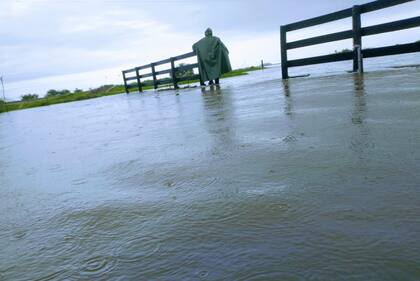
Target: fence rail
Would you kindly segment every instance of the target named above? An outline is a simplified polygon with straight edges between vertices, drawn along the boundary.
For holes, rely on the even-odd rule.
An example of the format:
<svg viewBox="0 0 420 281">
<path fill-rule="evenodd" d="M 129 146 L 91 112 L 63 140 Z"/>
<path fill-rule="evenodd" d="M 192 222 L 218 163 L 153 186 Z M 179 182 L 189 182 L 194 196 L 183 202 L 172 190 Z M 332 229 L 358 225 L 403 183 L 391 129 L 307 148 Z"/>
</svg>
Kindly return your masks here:
<svg viewBox="0 0 420 281">
<path fill-rule="evenodd" d="M 133 87 L 137 87 L 138 91 L 141 92 L 143 91 L 143 86 L 147 86 L 152 85 L 156 90 L 159 84 L 164 84 L 173 83 L 174 88 L 178 88 L 178 82 L 200 79 L 200 75 L 199 74 L 188 76 L 177 77 L 177 72 L 182 71 L 186 71 L 191 70 L 198 67 L 198 63 L 184 65 L 176 67 L 174 62 L 196 56 L 196 52 L 190 52 L 185 54 L 184 54 L 159 61 L 155 62 L 145 65 L 132 68 L 133 69 L 123 70 L 122 72 L 124 83 L 126 93 L 129 93 L 129 89 Z M 171 67 L 168 69 L 156 71 L 156 66 L 162 65 L 170 63 Z M 147 78 L 152 77 L 152 83 L 145 83 L 141 81 L 143 78 Z M 171 78 L 158 79 L 159 74 L 160 76 L 165 74 L 169 74 Z M 149 69 L 150 68 L 151 72 L 144 74 L 140 74 L 141 70 Z M 134 83 L 127 83 L 134 80 Z"/>
<path fill-rule="evenodd" d="M 353 71 L 363 72 L 363 58 L 367 58 L 416 52 L 420 52 L 420 42 L 375 48 L 367 49 L 362 49 L 362 37 L 412 28 L 420 26 L 420 16 L 366 27 L 362 27 L 361 20 L 361 14 L 367 13 L 402 4 L 415 0 L 379 0 L 365 4 L 354 6 L 351 8 L 290 24 L 281 26 L 280 31 L 281 50 L 282 74 L 283 79 L 289 78 L 288 72 L 288 68 L 293 67 L 316 64 L 342 61 L 349 60 L 353 60 Z M 293 60 L 288 60 L 288 50 L 337 41 L 353 38 L 353 51 Z M 287 32 L 293 31 L 309 27 L 323 24 L 343 19 L 352 17 L 352 29 L 304 39 L 291 42 L 287 42 Z"/>
</svg>

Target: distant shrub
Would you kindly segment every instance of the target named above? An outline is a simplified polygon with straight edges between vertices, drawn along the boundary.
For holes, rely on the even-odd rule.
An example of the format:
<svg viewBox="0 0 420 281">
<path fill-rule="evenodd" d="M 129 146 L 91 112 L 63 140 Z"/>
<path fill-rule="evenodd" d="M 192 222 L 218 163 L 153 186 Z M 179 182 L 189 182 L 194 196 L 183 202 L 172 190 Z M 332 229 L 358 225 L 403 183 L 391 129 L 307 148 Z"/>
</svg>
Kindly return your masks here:
<svg viewBox="0 0 420 281">
<path fill-rule="evenodd" d="M 91 94 L 95 94 L 108 92 L 108 91 L 115 86 L 112 85 L 105 85 L 101 86 L 97 88 L 89 89 L 88 93 L 89 92 Z"/>
<path fill-rule="evenodd" d="M 192 69 L 182 69 L 182 67 L 184 67 L 188 66 L 188 64 L 182 63 L 181 62 L 178 66 L 178 68 L 181 67 L 181 70 L 177 70 L 176 73 L 176 77 L 179 78 L 193 76 L 194 74 Z"/>
<path fill-rule="evenodd" d="M 21 101 L 30 101 L 38 99 L 40 97 L 36 94 L 25 94 L 27 95 L 22 95 L 21 97 Z"/>
<path fill-rule="evenodd" d="M 346 53 L 351 52 L 353 51 L 347 48 L 346 48 L 344 49 L 343 49 L 340 51 L 335 50 L 336 55 L 337 54 L 342 53 Z"/>
</svg>

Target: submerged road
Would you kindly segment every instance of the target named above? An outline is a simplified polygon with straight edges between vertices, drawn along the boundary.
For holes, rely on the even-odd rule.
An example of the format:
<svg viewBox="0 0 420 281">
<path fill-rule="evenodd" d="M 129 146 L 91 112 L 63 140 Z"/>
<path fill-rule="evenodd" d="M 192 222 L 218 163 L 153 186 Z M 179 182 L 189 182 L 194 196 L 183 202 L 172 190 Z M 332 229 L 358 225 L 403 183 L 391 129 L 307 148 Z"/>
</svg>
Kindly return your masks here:
<svg viewBox="0 0 420 281">
<path fill-rule="evenodd" d="M 420 69 L 403 69 L 365 74 L 363 78 L 349 74 L 329 77 L 292 79 L 287 84 L 280 81 L 278 69 L 268 69 L 245 76 L 224 80 L 220 89 L 191 89 L 179 91 L 149 92 L 142 94 L 121 95 L 8 113 L 0 116 L 0 280 L 410 280 L 420 280 Z"/>
</svg>

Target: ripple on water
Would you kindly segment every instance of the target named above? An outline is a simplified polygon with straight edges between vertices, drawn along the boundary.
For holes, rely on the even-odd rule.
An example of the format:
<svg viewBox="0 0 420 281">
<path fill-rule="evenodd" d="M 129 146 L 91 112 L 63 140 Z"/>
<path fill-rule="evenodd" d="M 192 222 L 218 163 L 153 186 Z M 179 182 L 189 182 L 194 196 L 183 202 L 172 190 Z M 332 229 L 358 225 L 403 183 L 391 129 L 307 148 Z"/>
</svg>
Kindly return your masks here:
<svg viewBox="0 0 420 281">
<path fill-rule="evenodd" d="M 63 171 L 63 170 L 62 166 L 58 164 L 55 164 L 51 166 L 47 169 L 50 171 L 53 172 L 59 172 Z"/>
<path fill-rule="evenodd" d="M 265 186 L 255 189 L 249 189 L 244 191 L 244 192 L 246 195 L 251 197 L 256 196 L 261 196 L 273 194 L 284 191 L 287 187 L 286 185 L 280 185 L 276 186 Z"/>
<path fill-rule="evenodd" d="M 78 237 L 90 237 L 93 235 L 98 235 L 101 239 L 112 238 L 121 235 L 121 233 L 125 220 L 121 218 L 130 219 L 138 215 L 128 209 L 108 206 L 101 206 L 96 208 L 90 209 L 65 212 L 57 217 L 57 220 L 53 222 L 59 227 L 73 233 L 77 232 Z M 72 235 L 68 237 L 71 239 Z"/>
<path fill-rule="evenodd" d="M 148 258 L 156 254 L 160 250 L 161 244 L 158 239 L 152 236 L 143 236 L 141 237 L 137 237 L 126 240 L 122 242 L 120 246 L 116 248 L 115 258 L 124 262 L 136 262 L 146 258 Z"/>
<path fill-rule="evenodd" d="M 208 177 L 204 178 L 200 176 L 192 176 L 186 177 L 175 176 L 163 179 L 162 184 L 163 186 L 177 188 L 189 188 L 187 187 L 194 188 L 206 188 L 211 186 L 215 184 L 219 181 L 220 181 L 220 178 L 216 177 Z"/>
<path fill-rule="evenodd" d="M 69 255 L 73 253 L 78 253 L 82 248 L 82 244 L 83 240 L 79 237 L 72 235 L 65 235 L 62 242 L 57 245 L 57 249 L 60 249 L 60 253 L 57 254 L 65 255 Z"/>
<path fill-rule="evenodd" d="M 289 135 L 285 137 L 282 140 L 283 142 L 288 143 L 294 143 L 298 141 L 298 140 L 295 136 L 291 135 Z"/>
<path fill-rule="evenodd" d="M 107 256 L 96 256 L 83 261 L 83 263 L 79 272 L 83 279 L 88 278 L 86 277 L 93 278 L 97 278 L 102 276 L 104 277 L 109 273 L 113 271 L 116 268 L 117 262 L 114 258 Z"/>
<path fill-rule="evenodd" d="M 16 240 L 20 240 L 24 238 L 27 234 L 27 231 L 25 230 L 18 230 L 14 232 L 13 236 Z"/>
<path fill-rule="evenodd" d="M 69 272 L 63 269 L 59 271 L 47 274 L 47 275 L 37 279 L 34 280 L 37 281 L 44 281 L 59 280 L 63 280 L 67 278 L 66 273 L 68 273 Z"/>
<path fill-rule="evenodd" d="M 200 279 L 204 279 L 208 277 L 209 273 L 209 271 L 199 271 L 197 274 L 197 275 Z"/>
<path fill-rule="evenodd" d="M 266 271 L 262 272 L 255 272 L 245 273 L 245 276 L 241 277 L 235 280 L 242 281 L 258 281 L 262 280 L 266 281 L 273 280 L 281 280 L 294 281 L 298 281 L 305 280 L 305 278 L 297 273 L 293 274 L 273 271 Z"/>
<path fill-rule="evenodd" d="M 76 179 L 72 181 L 72 185 L 82 185 L 87 183 L 87 179 L 83 178 L 78 178 L 80 179 Z"/>
</svg>

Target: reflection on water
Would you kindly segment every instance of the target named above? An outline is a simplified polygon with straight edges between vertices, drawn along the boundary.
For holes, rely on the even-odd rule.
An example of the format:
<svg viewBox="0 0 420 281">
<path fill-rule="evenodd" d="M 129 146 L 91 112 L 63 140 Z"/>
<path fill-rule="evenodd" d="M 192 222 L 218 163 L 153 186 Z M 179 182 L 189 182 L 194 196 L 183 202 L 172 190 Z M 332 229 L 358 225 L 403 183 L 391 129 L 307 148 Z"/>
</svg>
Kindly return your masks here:
<svg viewBox="0 0 420 281">
<path fill-rule="evenodd" d="M 374 145 L 370 139 L 369 132 L 369 125 L 366 121 L 367 117 L 367 111 L 366 94 L 364 80 L 364 76 L 359 74 L 353 74 L 354 90 L 354 108 L 351 119 L 353 125 L 355 125 L 357 129 L 354 135 L 352 136 L 350 144 L 351 149 L 358 155 L 359 159 L 369 161 L 370 155 L 370 150 L 373 149 Z"/>
<path fill-rule="evenodd" d="M 282 83 L 284 95 L 285 96 L 284 101 L 284 110 L 285 114 L 291 118 L 293 118 L 293 103 L 292 98 L 290 94 L 290 88 L 289 84 L 291 83 L 291 80 L 289 79 L 285 80 L 282 80 Z"/>
<path fill-rule="evenodd" d="M 419 258 L 420 206 L 419 183 L 420 153 L 419 70 L 399 71 L 279 81 L 277 69 L 267 70 L 225 81 L 220 87 L 116 96 L 15 112 L 0 116 L 0 280 L 342 280 L 418 280 L 420 276 Z"/>
<path fill-rule="evenodd" d="M 364 80 L 364 76 L 359 74 L 353 74 L 354 90 L 355 102 L 355 106 L 352 118 L 352 122 L 354 125 L 363 124 L 366 118 L 366 105 Z"/>
<path fill-rule="evenodd" d="M 228 89 L 223 89 L 219 86 L 213 86 L 208 89 L 202 89 L 203 110 L 205 126 L 212 141 L 213 141 L 211 151 L 213 156 L 227 157 L 232 151 L 237 144 L 234 139 L 235 137 L 235 121 L 232 117 L 234 114 L 235 105 L 232 103 L 231 96 L 233 93 Z"/>
</svg>

